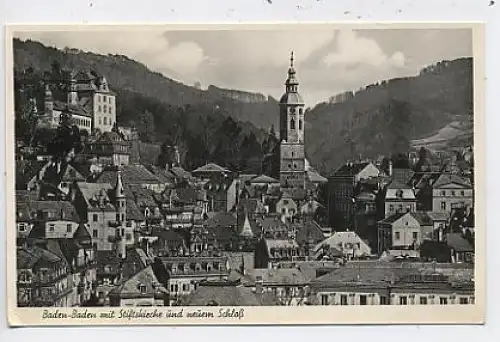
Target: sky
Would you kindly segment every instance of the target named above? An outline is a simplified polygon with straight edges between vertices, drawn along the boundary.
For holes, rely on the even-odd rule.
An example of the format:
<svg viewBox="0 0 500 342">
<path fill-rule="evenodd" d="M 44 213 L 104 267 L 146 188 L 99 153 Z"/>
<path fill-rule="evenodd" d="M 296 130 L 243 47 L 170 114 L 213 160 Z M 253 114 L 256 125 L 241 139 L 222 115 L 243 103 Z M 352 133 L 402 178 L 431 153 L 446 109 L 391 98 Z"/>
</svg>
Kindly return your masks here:
<svg viewBox="0 0 500 342">
<path fill-rule="evenodd" d="M 257 92 L 279 98 L 283 91 L 290 59 L 290 52 L 294 51 L 295 59 L 294 64 L 300 84 L 299 90 L 307 105 L 311 107 L 340 92 L 357 89 L 385 79 L 416 75 L 424 67 L 439 61 L 472 56 L 472 33 L 470 29 L 336 29 L 326 26 L 315 26 L 314 29 L 296 29 L 208 30 L 166 30 L 161 27 L 122 31 L 55 31 L 19 32 L 14 35 L 22 39 L 31 39 L 59 48 L 69 47 L 102 54 L 122 54 L 145 64 L 151 69 L 189 85 L 199 81 L 204 89 L 212 84 L 220 87 Z"/>
</svg>

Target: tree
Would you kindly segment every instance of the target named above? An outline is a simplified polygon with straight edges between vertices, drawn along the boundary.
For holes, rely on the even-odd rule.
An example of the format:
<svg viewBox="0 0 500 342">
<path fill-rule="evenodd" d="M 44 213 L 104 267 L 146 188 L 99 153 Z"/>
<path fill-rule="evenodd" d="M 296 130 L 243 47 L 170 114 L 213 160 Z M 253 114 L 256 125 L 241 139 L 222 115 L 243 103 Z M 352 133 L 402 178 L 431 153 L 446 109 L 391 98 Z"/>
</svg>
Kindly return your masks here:
<svg viewBox="0 0 500 342">
<path fill-rule="evenodd" d="M 139 120 L 137 129 L 140 141 L 151 143 L 155 140 L 155 122 L 153 114 L 147 109 L 139 115 Z"/>
</svg>

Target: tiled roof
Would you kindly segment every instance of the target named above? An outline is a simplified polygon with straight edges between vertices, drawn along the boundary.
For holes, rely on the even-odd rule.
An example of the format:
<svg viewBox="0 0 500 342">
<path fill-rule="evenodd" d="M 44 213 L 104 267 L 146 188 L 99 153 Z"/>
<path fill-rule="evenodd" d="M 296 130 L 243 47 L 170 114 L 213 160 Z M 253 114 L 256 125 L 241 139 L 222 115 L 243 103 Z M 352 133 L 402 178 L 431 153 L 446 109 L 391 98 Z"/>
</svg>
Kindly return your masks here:
<svg viewBox="0 0 500 342">
<path fill-rule="evenodd" d="M 205 172 L 212 173 L 225 173 L 230 171 L 225 168 L 213 163 L 209 163 L 207 164 L 202 166 L 192 171 L 193 174 L 198 173 L 207 173 Z"/>
<path fill-rule="evenodd" d="M 63 112 L 68 112 L 74 115 L 76 115 L 88 117 L 92 118 L 92 113 L 90 113 L 83 107 L 79 104 L 69 104 L 65 102 L 59 101 L 57 101 L 57 100 L 53 102 L 53 106 L 54 110 L 60 111 Z"/>
<path fill-rule="evenodd" d="M 217 212 L 213 217 L 208 219 L 204 222 L 204 226 L 209 227 L 215 227 L 219 226 L 226 227 L 236 227 L 237 223 L 237 219 L 235 214 L 226 212 Z"/>
<path fill-rule="evenodd" d="M 158 177 L 159 180 L 163 183 L 165 183 L 174 184 L 175 182 L 176 175 L 175 175 L 170 171 L 166 169 L 153 165 L 149 165 L 147 168 L 148 170 Z"/>
<path fill-rule="evenodd" d="M 146 220 L 143 214 L 132 199 L 127 198 L 126 201 L 126 216 L 127 220 L 142 221 Z"/>
<path fill-rule="evenodd" d="M 81 193 L 86 203 L 89 208 L 100 208 L 104 210 L 113 210 L 115 209 L 111 202 L 108 192 L 113 188 L 110 183 L 97 183 L 77 182 L 77 186 Z"/>
<path fill-rule="evenodd" d="M 259 220 L 260 223 L 264 232 L 276 232 L 289 230 L 286 224 L 282 222 L 278 216 L 271 217 L 267 216 L 263 220 Z"/>
<path fill-rule="evenodd" d="M 166 289 L 160 284 L 153 271 L 151 266 L 143 269 L 125 281 L 121 284 L 115 287 L 110 291 L 109 296 L 117 296 L 122 299 L 139 298 L 151 297 L 157 294 L 162 294 L 167 293 Z M 145 291 L 141 292 L 141 285 L 145 287 Z"/>
<path fill-rule="evenodd" d="M 397 281 L 398 278 L 404 275 L 417 274 L 420 272 L 416 269 L 404 268 L 363 268 L 343 267 L 312 280 L 311 284 L 315 285 L 344 284 L 357 284 L 390 285 L 391 281 Z"/>
<path fill-rule="evenodd" d="M 169 170 L 178 178 L 181 179 L 190 179 L 192 176 L 190 172 L 185 170 L 181 167 L 173 167 Z"/>
<path fill-rule="evenodd" d="M 32 201 L 28 202 L 16 202 L 17 210 L 17 221 L 28 221 L 36 219 L 43 219 L 48 221 L 61 220 L 66 220 L 75 222 L 79 222 L 80 220 L 75 208 L 71 202 L 65 201 Z M 44 213 L 44 212 L 48 213 L 46 217 L 40 217 L 40 212 Z"/>
<path fill-rule="evenodd" d="M 213 193 L 218 192 L 223 193 L 227 192 L 233 180 L 230 178 L 222 178 L 224 179 L 219 179 L 215 180 L 215 179 L 210 180 L 204 184 L 203 188 L 209 192 Z"/>
<path fill-rule="evenodd" d="M 249 180 L 251 184 L 256 183 L 263 183 L 272 184 L 276 183 L 279 184 L 280 182 L 274 178 L 270 177 L 266 175 L 261 175 L 259 176 L 258 176 Z"/>
<path fill-rule="evenodd" d="M 122 178 L 124 184 L 160 184 L 161 182 L 158 177 L 151 173 L 145 166 L 141 165 L 122 165 L 120 167 Z M 117 174 L 117 169 L 112 169 L 104 170 L 97 180 L 98 183 L 103 183 L 116 184 Z"/>
<path fill-rule="evenodd" d="M 265 240 L 268 250 L 274 249 L 287 248 L 298 248 L 299 246 L 295 240 L 291 239 L 265 239 Z"/>
<path fill-rule="evenodd" d="M 433 223 L 433 221 L 426 212 L 414 212 L 416 213 L 411 213 L 411 214 L 418 222 L 421 226 L 430 225 L 434 224 Z"/>
<path fill-rule="evenodd" d="M 354 176 L 360 172 L 370 163 L 367 162 L 363 162 L 365 163 L 359 163 L 345 164 L 338 169 L 333 173 L 333 176 Z"/>
<path fill-rule="evenodd" d="M 469 179 L 452 174 L 448 174 L 442 173 L 436 181 L 432 184 L 433 188 L 437 188 L 450 184 L 457 184 L 462 186 L 463 187 L 467 188 L 471 188 L 472 186 Z"/>
<path fill-rule="evenodd" d="M 434 221 L 447 221 L 450 217 L 449 213 L 441 212 L 427 212 L 427 215 Z"/>
<path fill-rule="evenodd" d="M 208 306 L 212 305 L 223 306 L 263 306 L 280 305 L 276 297 L 269 293 L 258 294 L 253 292 L 251 288 L 242 286 L 233 286 L 199 286 L 185 301 L 184 305 L 193 306 Z"/>
<path fill-rule="evenodd" d="M 53 253 L 49 251 L 36 246 L 31 246 L 29 247 L 18 247 L 16 254 L 17 261 L 16 263 L 17 269 L 32 269 L 37 263 L 41 261 L 46 262 L 51 264 L 60 262 L 64 262 L 66 261 Z"/>
<path fill-rule="evenodd" d="M 397 180 L 392 180 L 387 186 L 386 188 L 389 189 L 411 189 L 411 186 L 408 185 Z"/>
<path fill-rule="evenodd" d="M 391 215 L 387 217 L 382 220 L 378 221 L 379 224 L 391 224 L 395 222 L 407 214 L 410 214 L 406 212 L 402 212 L 400 213 L 396 213 Z"/>
<path fill-rule="evenodd" d="M 241 184 L 245 184 L 247 182 L 251 182 L 249 181 L 253 179 L 254 178 L 259 176 L 256 174 L 240 174 L 238 177 L 239 181 L 240 179 Z"/>
<path fill-rule="evenodd" d="M 325 238 L 324 234 L 319 225 L 316 221 L 312 220 L 306 220 L 305 222 L 297 224 L 293 224 L 296 228 L 296 240 L 299 244 L 303 244 L 307 241 L 312 240 L 314 244 L 324 240 Z"/>
<path fill-rule="evenodd" d="M 311 169 L 306 171 L 306 175 L 309 181 L 315 183 L 326 183 L 328 180 L 324 177 L 320 175 L 317 171 Z"/>
<path fill-rule="evenodd" d="M 264 286 L 273 285 L 303 285 L 309 282 L 308 280 L 300 270 L 296 268 L 280 268 L 276 269 L 255 269 L 247 270 L 245 277 L 249 280 L 252 285 L 259 281 L 262 281 Z"/>
</svg>

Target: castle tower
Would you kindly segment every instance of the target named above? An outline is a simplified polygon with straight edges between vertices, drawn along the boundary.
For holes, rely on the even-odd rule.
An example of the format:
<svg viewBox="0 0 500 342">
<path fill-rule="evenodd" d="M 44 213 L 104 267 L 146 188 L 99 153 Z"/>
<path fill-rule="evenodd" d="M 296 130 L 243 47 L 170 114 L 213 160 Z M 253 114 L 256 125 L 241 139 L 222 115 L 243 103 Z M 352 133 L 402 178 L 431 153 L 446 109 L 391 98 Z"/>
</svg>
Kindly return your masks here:
<svg viewBox="0 0 500 342">
<path fill-rule="evenodd" d="M 49 85 L 45 85 L 44 104 L 44 111 L 46 115 L 52 115 L 53 111 L 53 104 L 54 106 L 53 100 L 53 96 L 51 91 Z"/>
<path fill-rule="evenodd" d="M 76 84 L 76 81 L 74 77 L 73 72 L 70 77 L 70 83 L 68 93 L 67 101 L 68 105 L 77 105 L 78 101 L 78 96 Z"/>
<path fill-rule="evenodd" d="M 305 164 L 304 141 L 304 102 L 298 91 L 299 82 L 296 78 L 296 73 L 294 67 L 294 57 L 292 51 L 288 73 L 288 77 L 285 83 L 285 93 L 280 100 L 280 182 L 282 187 L 305 189 Z"/>
</svg>

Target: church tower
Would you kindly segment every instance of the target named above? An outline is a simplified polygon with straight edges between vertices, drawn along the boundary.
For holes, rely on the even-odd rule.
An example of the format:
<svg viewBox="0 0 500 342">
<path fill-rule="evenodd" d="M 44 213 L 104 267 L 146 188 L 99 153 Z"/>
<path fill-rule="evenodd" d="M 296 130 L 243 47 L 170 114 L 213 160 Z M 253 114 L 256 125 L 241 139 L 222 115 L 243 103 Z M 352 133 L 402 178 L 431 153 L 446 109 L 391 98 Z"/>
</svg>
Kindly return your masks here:
<svg viewBox="0 0 500 342">
<path fill-rule="evenodd" d="M 304 140 L 304 102 L 298 91 L 299 82 L 296 78 L 296 73 L 294 67 L 294 57 L 292 51 L 290 61 L 290 66 L 288 70 L 288 77 L 285 83 L 285 93 L 280 100 L 280 182 L 282 187 L 305 189 L 305 163 Z"/>
</svg>

